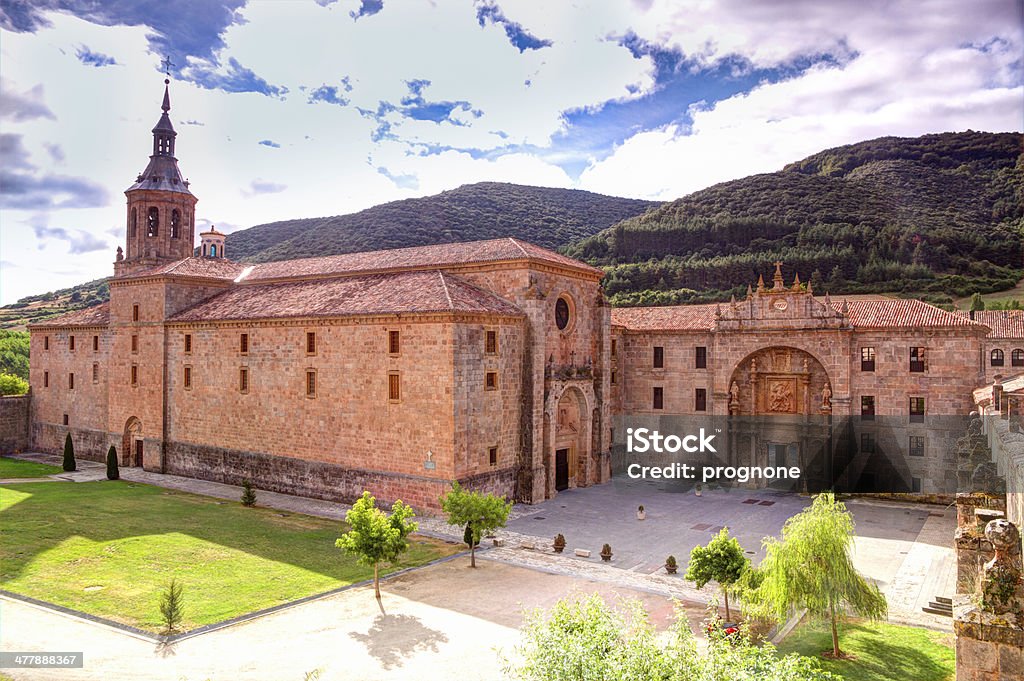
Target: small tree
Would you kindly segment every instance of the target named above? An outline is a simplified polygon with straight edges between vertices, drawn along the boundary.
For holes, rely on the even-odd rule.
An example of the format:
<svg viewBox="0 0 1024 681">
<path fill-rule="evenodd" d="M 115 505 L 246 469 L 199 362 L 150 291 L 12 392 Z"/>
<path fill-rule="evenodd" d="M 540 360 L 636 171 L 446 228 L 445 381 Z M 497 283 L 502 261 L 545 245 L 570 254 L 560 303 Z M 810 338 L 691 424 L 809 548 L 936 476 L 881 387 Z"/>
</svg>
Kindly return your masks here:
<svg viewBox="0 0 1024 681">
<path fill-rule="evenodd" d="M 360 563 L 373 566 L 375 596 L 383 612 L 379 584 L 379 565 L 382 561 L 393 562 L 409 548 L 407 537 L 418 529 L 417 523 L 407 521 L 415 515 L 414 511 L 400 500 L 393 503 L 390 516 L 376 507 L 374 498 L 368 491 L 364 491 L 361 497 L 346 514 L 346 523 L 352 528 L 336 541 L 336 546 L 347 552 L 355 555 Z"/>
<path fill-rule="evenodd" d="M 119 480 L 119 470 L 117 456 L 115 447 L 111 445 L 108 450 L 106 457 L 106 475 L 108 480 Z"/>
<path fill-rule="evenodd" d="M 850 554 L 854 536 L 854 521 L 842 502 L 837 502 L 832 493 L 823 493 L 815 497 L 811 506 L 787 520 L 783 528 L 781 542 L 772 536 L 764 540 L 767 556 L 757 569 L 756 587 L 744 592 L 744 600 L 755 609 L 780 621 L 784 620 L 793 607 L 805 607 L 811 615 L 830 621 L 833 647 L 831 656 L 841 658 L 837 624 L 844 604 L 859 616 L 875 619 L 882 619 L 887 613 L 887 602 L 877 586 L 869 582 L 855 570 Z"/>
<path fill-rule="evenodd" d="M 74 445 L 70 433 L 67 433 L 64 446 L 62 467 L 65 472 L 73 472 L 77 469 L 74 451 Z"/>
<path fill-rule="evenodd" d="M 243 488 L 241 496 L 241 502 L 243 506 L 250 507 L 254 506 L 256 502 L 256 493 L 254 488 L 249 480 L 243 480 L 242 486 Z"/>
<path fill-rule="evenodd" d="M 0 395 L 6 396 L 13 395 L 22 395 L 28 392 L 29 388 L 29 383 L 17 375 L 6 373 L 0 373 Z"/>
<path fill-rule="evenodd" d="M 453 481 L 451 490 L 440 498 L 442 509 L 447 516 L 447 522 L 451 525 L 466 526 L 465 538 L 471 549 L 471 567 L 475 567 L 475 548 L 483 536 L 506 524 L 512 506 L 512 502 L 506 502 L 504 497 L 463 490 L 457 481 Z"/>
<path fill-rule="evenodd" d="M 685 579 L 695 582 L 696 588 L 702 588 L 710 581 L 716 581 L 722 588 L 727 620 L 731 620 L 729 601 L 729 592 L 749 567 L 750 563 L 737 539 L 729 536 L 728 528 L 724 528 L 705 546 L 697 546 L 692 549 Z"/>
<path fill-rule="evenodd" d="M 183 617 L 183 610 L 184 602 L 182 586 L 173 577 L 161 597 L 159 607 L 160 611 L 165 627 L 165 633 L 170 633 L 176 629 Z"/>
<path fill-rule="evenodd" d="M 986 304 L 982 296 L 979 292 L 975 292 L 972 296 L 970 300 L 970 306 L 969 310 L 972 312 L 979 311 L 984 311 L 986 308 Z"/>
</svg>

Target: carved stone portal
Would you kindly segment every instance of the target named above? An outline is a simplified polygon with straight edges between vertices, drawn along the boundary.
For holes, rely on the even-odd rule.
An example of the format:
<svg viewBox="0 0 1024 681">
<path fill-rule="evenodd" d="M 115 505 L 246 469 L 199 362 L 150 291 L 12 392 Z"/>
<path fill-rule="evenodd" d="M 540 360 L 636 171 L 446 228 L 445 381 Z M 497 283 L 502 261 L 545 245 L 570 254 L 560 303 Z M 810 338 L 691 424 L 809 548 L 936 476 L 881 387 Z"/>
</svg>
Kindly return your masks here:
<svg viewBox="0 0 1024 681">
<path fill-rule="evenodd" d="M 772 414 L 797 414 L 818 415 L 831 409 L 832 390 L 830 377 L 823 366 L 813 355 L 798 348 L 774 346 L 764 348 L 750 355 L 738 364 L 730 379 L 729 413 L 743 415 Z"/>
</svg>

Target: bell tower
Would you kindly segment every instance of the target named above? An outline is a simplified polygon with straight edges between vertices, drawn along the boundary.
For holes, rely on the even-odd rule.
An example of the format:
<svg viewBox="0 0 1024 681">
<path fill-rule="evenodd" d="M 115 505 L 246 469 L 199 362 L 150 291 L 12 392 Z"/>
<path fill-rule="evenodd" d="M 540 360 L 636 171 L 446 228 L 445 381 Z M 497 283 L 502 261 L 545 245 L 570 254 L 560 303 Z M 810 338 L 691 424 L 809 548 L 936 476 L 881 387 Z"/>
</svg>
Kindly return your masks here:
<svg viewBox="0 0 1024 681">
<path fill-rule="evenodd" d="M 194 251 L 195 207 L 197 199 L 190 191 L 188 182 L 183 179 L 175 155 L 176 134 L 168 114 L 170 109 L 169 80 L 165 79 L 165 90 L 161 108 L 163 113 L 152 131 L 153 137 L 152 152 L 145 170 L 137 176 L 135 183 L 126 190 L 127 202 L 126 246 L 122 255 L 120 248 L 115 268 L 115 276 L 121 276 L 169 262 L 193 256 Z"/>
</svg>

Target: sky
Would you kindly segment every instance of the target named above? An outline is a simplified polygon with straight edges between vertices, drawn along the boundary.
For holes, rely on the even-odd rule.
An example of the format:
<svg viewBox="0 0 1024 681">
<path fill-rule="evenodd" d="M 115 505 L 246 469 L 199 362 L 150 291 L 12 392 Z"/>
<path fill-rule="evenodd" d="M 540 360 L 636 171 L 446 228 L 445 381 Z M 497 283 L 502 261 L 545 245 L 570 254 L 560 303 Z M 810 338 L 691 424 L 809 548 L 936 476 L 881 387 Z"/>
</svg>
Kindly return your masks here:
<svg viewBox="0 0 1024 681">
<path fill-rule="evenodd" d="M 501 0 L 0 0 L 0 303 L 110 275 L 116 249 L 125 239 L 124 191 L 148 162 L 152 128 L 159 118 L 167 56 L 178 162 L 198 199 L 197 232 L 212 224 L 226 233 L 269 221 L 350 213 L 384 202 L 432 194 L 482 180 L 581 189 L 618 196 L 671 200 L 719 182 L 776 169 L 827 148 L 887 135 L 908 136 L 961 130 L 1020 131 L 1024 125 L 1024 37 L 1021 0 L 675 0 L 545 2 Z"/>
</svg>

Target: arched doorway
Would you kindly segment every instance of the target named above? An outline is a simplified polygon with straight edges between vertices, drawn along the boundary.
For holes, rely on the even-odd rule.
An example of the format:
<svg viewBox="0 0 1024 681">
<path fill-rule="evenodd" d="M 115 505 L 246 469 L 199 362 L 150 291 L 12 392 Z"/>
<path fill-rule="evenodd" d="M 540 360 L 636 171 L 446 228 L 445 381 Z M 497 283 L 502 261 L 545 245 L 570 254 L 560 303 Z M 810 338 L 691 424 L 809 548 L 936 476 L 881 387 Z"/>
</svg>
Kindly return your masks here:
<svg viewBox="0 0 1024 681">
<path fill-rule="evenodd" d="M 132 416 L 126 422 L 122 442 L 122 451 L 121 460 L 124 465 L 139 467 L 143 467 L 144 457 L 144 440 L 142 436 L 142 422 L 136 417 Z"/>
<path fill-rule="evenodd" d="M 555 410 L 551 457 L 548 472 L 548 498 L 559 491 L 588 484 L 590 459 L 591 424 L 589 416 L 591 411 L 587 405 L 586 398 L 578 388 L 567 387 L 559 400 Z"/>
</svg>

